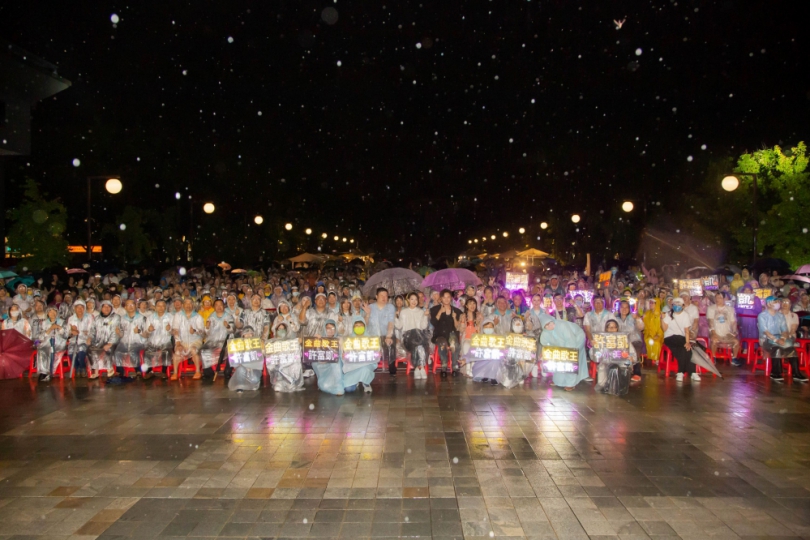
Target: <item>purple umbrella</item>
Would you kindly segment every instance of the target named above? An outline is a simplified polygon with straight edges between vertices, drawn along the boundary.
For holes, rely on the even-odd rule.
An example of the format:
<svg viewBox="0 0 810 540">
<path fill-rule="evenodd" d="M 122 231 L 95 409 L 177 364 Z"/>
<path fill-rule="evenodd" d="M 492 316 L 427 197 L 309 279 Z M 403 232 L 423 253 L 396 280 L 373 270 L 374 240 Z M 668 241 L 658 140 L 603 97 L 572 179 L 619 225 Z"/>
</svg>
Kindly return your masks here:
<svg viewBox="0 0 810 540">
<path fill-rule="evenodd" d="M 433 290 L 439 290 L 443 289 L 456 290 L 463 289 L 468 285 L 478 286 L 482 284 L 481 280 L 474 273 L 469 270 L 461 268 L 448 268 L 429 274 L 422 282 L 420 287 L 424 289 L 429 288 Z"/>
</svg>

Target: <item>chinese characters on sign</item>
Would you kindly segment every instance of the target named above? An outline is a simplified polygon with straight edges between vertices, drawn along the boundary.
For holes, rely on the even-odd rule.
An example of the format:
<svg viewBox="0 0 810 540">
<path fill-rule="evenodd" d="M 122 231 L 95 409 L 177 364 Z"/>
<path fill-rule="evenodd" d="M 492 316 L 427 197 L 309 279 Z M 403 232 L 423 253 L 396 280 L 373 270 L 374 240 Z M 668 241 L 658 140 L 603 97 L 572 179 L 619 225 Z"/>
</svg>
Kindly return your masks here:
<svg viewBox="0 0 810 540">
<path fill-rule="evenodd" d="M 505 357 L 506 351 L 506 338 L 502 336 L 478 334 L 474 334 L 471 339 L 470 349 L 466 356 L 469 361 L 481 360 L 499 360 Z"/>
<path fill-rule="evenodd" d="M 541 355 L 544 371 L 548 373 L 578 373 L 579 364 L 578 351 L 577 349 L 552 346 L 543 346 Z"/>
<path fill-rule="evenodd" d="M 282 366 L 300 362 L 301 358 L 301 346 L 297 338 L 292 339 L 278 340 L 266 343 L 264 351 L 266 364 Z"/>
<path fill-rule="evenodd" d="M 337 362 L 339 358 L 339 349 L 340 343 L 338 338 L 304 338 L 303 347 L 303 354 L 305 359 L 311 362 Z"/>
<path fill-rule="evenodd" d="M 529 275 L 524 273 L 507 272 L 505 285 L 507 289 L 512 290 L 521 290 L 528 291 L 528 283 Z"/>
<path fill-rule="evenodd" d="M 756 295 L 752 294 L 742 293 L 737 293 L 737 307 L 741 309 L 751 310 L 755 309 L 755 301 Z"/>
<path fill-rule="evenodd" d="M 769 287 L 762 288 L 758 288 L 753 290 L 754 294 L 762 300 L 766 300 L 769 296 L 773 296 L 773 289 Z"/>
<path fill-rule="evenodd" d="M 262 340 L 258 338 L 233 338 L 228 341 L 227 347 L 229 364 L 234 367 L 238 365 L 254 362 L 264 362 L 264 356 L 262 350 Z"/>
<path fill-rule="evenodd" d="M 505 355 L 509 360 L 535 362 L 537 351 L 537 344 L 535 339 L 528 338 L 517 334 L 510 334 L 505 338 L 506 351 Z"/>
<path fill-rule="evenodd" d="M 593 352 L 593 360 L 597 362 L 610 361 L 620 362 L 630 359 L 629 346 L 630 348 L 629 338 L 627 333 L 594 333 L 592 342 Z"/>
<path fill-rule="evenodd" d="M 677 285 L 680 292 L 686 291 L 692 296 L 700 296 L 703 294 L 702 283 L 702 279 L 681 279 L 677 281 Z"/>
<path fill-rule="evenodd" d="M 343 361 L 347 363 L 378 363 L 381 357 L 381 345 L 379 337 L 364 337 L 362 338 L 354 337 L 341 338 Z"/>
<path fill-rule="evenodd" d="M 702 280 L 704 290 L 718 290 L 719 286 L 719 278 L 716 274 L 711 276 L 703 277 Z"/>
</svg>

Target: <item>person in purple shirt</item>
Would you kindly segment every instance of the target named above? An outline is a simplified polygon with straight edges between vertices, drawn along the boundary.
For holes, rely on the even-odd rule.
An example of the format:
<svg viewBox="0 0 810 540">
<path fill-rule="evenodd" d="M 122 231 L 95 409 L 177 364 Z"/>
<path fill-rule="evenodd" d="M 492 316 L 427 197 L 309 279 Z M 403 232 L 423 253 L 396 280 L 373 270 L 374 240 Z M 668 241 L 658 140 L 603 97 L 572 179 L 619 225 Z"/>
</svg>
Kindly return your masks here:
<svg viewBox="0 0 810 540">
<path fill-rule="evenodd" d="M 381 337 L 382 355 L 383 361 L 388 363 L 389 373 L 392 377 L 396 377 L 396 354 L 395 339 L 393 335 L 396 310 L 394 306 L 388 302 L 388 291 L 384 288 L 378 288 L 376 292 L 376 302 L 370 305 L 364 306 L 366 327 L 365 334 L 372 337 Z"/>
</svg>

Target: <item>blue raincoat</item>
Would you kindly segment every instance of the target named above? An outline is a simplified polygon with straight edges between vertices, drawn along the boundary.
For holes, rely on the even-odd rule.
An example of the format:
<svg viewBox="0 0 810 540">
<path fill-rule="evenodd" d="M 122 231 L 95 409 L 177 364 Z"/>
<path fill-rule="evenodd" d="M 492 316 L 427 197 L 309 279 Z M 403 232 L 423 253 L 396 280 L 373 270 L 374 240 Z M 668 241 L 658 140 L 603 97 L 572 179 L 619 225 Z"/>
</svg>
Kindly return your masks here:
<svg viewBox="0 0 810 540">
<path fill-rule="evenodd" d="M 538 341 L 539 350 L 544 346 L 554 346 L 578 349 L 579 366 L 578 373 L 553 373 L 553 381 L 555 386 L 566 387 L 573 387 L 588 377 L 587 355 L 585 345 L 586 336 L 584 330 L 575 323 L 556 319 L 545 313 L 540 313 L 538 317 L 543 328 Z M 545 329 L 546 324 L 554 322 L 554 330 Z"/>
</svg>

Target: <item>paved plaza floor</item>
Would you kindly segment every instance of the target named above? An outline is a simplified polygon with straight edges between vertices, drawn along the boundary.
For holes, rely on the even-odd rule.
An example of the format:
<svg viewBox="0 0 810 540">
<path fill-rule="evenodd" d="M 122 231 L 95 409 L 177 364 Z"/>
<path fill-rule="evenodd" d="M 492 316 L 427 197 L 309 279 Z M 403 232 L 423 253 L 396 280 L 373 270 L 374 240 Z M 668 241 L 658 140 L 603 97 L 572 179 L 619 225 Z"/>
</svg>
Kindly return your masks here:
<svg viewBox="0 0 810 540">
<path fill-rule="evenodd" d="M 810 385 L 774 383 L 747 370 L 724 367 L 725 380 L 704 377 L 702 383 L 680 383 L 646 370 L 643 382 L 621 398 L 596 393 L 584 383 L 573 393 L 533 380 L 511 390 L 459 379 L 417 381 L 401 372 L 393 383 L 386 372 L 377 374 L 371 395 L 356 393 L 338 397 L 320 393 L 312 379 L 304 392 L 276 395 L 270 387 L 242 395 L 228 391 L 221 380 L 214 383 L 150 381 L 116 387 L 85 381 L 38 384 L 33 380 L 0 381 L 0 540 L 18 539 L 275 538 L 421 538 L 663 539 L 810 538 Z"/>
</svg>

